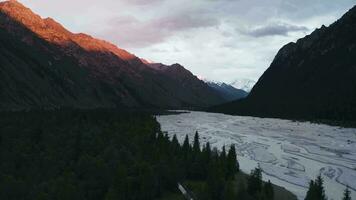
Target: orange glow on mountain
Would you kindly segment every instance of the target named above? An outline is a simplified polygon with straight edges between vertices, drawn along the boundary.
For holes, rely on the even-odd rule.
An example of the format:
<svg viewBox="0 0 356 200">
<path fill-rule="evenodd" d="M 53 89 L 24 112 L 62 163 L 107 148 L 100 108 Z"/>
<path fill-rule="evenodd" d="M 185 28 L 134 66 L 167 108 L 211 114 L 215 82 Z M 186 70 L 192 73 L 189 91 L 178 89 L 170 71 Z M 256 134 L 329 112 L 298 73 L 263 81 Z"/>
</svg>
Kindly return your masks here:
<svg viewBox="0 0 356 200">
<path fill-rule="evenodd" d="M 27 8 L 18 2 L 14 0 L 3 2 L 0 3 L 0 11 L 8 16 L 13 20 L 23 25 L 41 38 L 45 39 L 47 41 L 58 45 L 69 50 L 70 50 L 77 45 L 87 51 L 104 52 L 110 53 L 114 54 L 120 58 L 127 61 L 132 60 L 137 58 L 136 56 L 106 41 L 94 38 L 86 34 L 81 33 L 75 34 L 69 31 L 60 24 L 51 18 L 42 19 L 39 15 L 37 15 Z M 0 25 L 10 30 L 16 28 L 12 27 L 10 22 Z M 18 30 L 13 30 L 14 33 Z"/>
</svg>

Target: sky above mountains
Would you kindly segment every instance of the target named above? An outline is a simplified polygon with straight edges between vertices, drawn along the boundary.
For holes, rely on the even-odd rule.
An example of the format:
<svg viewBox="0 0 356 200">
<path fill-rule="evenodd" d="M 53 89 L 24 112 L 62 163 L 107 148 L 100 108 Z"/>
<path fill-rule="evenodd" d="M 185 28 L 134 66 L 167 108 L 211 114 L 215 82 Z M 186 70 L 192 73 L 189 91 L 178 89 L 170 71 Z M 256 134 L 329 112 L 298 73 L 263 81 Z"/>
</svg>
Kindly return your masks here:
<svg viewBox="0 0 356 200">
<path fill-rule="evenodd" d="M 230 82 L 236 79 L 246 78 L 256 80 L 268 68 L 276 53 L 283 45 L 302 37 L 324 24 L 328 25 L 336 20 L 354 5 L 356 5 L 356 0 L 219 0 L 100 0 L 53 0 L 46 2 L 35 0 L 18 0 L 22 3 L 43 17 L 51 17 L 58 21 L 73 32 L 84 32 L 109 41 L 143 58 L 153 61 L 167 64 L 180 63 L 197 75 L 212 80 Z"/>
</svg>

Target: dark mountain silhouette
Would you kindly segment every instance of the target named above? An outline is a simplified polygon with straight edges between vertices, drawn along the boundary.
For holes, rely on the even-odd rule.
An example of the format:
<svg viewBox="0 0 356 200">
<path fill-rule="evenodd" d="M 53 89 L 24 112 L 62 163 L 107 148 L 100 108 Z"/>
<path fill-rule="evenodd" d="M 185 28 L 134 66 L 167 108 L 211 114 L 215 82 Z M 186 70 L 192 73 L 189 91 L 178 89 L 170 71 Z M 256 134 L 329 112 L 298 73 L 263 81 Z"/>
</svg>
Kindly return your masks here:
<svg viewBox="0 0 356 200">
<path fill-rule="evenodd" d="M 207 85 L 183 67 L 177 64 L 160 69 L 155 69 L 146 61 L 108 42 L 94 38 L 83 33 L 73 34 L 51 18 L 43 19 L 18 2 L 12 0 L 0 3 L 0 110 L 5 110 L 39 108 L 78 107 L 83 108 L 106 107 L 153 107 L 168 108 L 205 107 L 224 102 L 224 99 Z"/>
<path fill-rule="evenodd" d="M 304 38 L 300 39 L 295 43 L 290 43 L 284 46 L 277 54 L 271 65 L 259 80 L 247 98 L 242 100 L 214 107 L 210 110 L 233 114 L 289 118 L 312 119 L 351 120 L 356 120 L 356 10 L 355 6 L 340 19 L 328 27 L 323 26 Z"/>
</svg>

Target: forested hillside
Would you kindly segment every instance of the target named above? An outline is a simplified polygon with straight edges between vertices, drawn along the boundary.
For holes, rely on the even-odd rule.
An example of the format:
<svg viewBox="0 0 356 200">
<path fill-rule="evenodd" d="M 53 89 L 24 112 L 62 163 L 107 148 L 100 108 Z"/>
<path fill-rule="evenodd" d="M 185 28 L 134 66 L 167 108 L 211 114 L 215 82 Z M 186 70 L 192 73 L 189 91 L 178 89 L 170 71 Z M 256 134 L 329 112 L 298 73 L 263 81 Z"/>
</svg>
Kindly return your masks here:
<svg viewBox="0 0 356 200">
<path fill-rule="evenodd" d="M 178 183 L 190 186 L 191 195 L 198 199 L 253 199 L 265 197 L 273 200 L 273 190 L 270 183 L 263 184 L 261 180 L 261 171 L 256 170 L 244 185 L 239 171 L 239 167 L 234 146 L 219 153 L 207 144 L 201 149 L 197 132 L 193 144 L 188 142 L 188 136 L 182 146 L 178 142 L 177 138 L 170 139 L 160 131 L 160 125 L 151 114 L 135 113 L 121 113 L 113 111 L 95 111 L 41 111 L 0 113 L 0 199 L 37 199 L 76 199 L 97 199 L 167 199 L 184 198 L 177 188 Z"/>
</svg>

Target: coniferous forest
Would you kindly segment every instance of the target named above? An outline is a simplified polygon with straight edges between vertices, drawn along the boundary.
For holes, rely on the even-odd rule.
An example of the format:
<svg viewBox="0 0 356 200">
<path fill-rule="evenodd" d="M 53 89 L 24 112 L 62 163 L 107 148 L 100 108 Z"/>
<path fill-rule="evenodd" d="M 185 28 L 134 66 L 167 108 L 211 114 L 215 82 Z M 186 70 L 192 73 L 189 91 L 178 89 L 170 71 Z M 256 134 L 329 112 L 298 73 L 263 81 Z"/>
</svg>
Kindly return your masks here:
<svg viewBox="0 0 356 200">
<path fill-rule="evenodd" d="M 189 142 L 188 135 L 181 146 L 176 137 L 170 138 L 161 132 L 159 124 L 152 115 L 141 113 L 120 113 L 112 111 L 32 111 L 30 112 L 17 112 L 2 113 L 0 121 L 0 199 L 12 200 L 25 199 L 74 199 L 107 199 L 175 199 L 169 196 L 183 197 L 177 188 L 177 184 L 188 185 L 187 190 L 194 199 L 273 199 L 273 189 L 270 183 L 261 183 L 261 170 L 257 169 L 247 179 L 246 184 L 239 183 L 236 177 L 239 171 L 239 165 L 236 159 L 236 151 L 234 146 L 229 147 L 220 152 L 211 148 L 208 142 L 202 149 L 199 140 L 199 133 L 195 134 L 194 142 Z"/>
<path fill-rule="evenodd" d="M 159 199 L 184 199 L 184 195 L 178 190 L 178 184 L 182 185 L 188 192 L 185 197 L 196 199 L 219 200 L 265 200 L 280 199 L 275 194 L 275 188 L 270 181 L 262 182 L 262 170 L 257 168 L 248 175 L 239 172 L 239 165 L 235 146 L 225 147 L 220 152 L 211 148 L 209 143 L 202 145 L 199 140 L 199 133 L 195 132 L 195 137 L 190 140 L 187 135 L 182 145 L 178 142 L 177 136 L 170 138 L 160 130 L 160 125 L 150 113 L 121 113 L 114 111 L 95 110 L 97 111 L 47 111 L 15 112 L 2 113 L 0 120 L 0 199 L 10 200 L 29 199 L 39 200 L 46 199 L 87 199 L 124 200 Z M 315 181 L 310 181 L 310 188 L 306 196 L 306 200 L 322 200 L 326 199 L 324 192 L 322 177 L 318 177 Z M 344 199 L 350 200 L 350 191 L 346 188 Z M 288 199 L 295 197 L 289 196 L 281 199 Z"/>
</svg>

